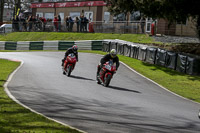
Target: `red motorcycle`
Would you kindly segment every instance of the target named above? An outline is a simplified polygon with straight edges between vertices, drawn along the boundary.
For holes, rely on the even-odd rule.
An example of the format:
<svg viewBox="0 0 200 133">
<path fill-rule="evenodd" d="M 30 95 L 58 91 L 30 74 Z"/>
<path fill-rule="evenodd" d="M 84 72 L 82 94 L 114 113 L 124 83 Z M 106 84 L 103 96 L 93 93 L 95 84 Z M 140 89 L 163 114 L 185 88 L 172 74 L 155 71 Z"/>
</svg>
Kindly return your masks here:
<svg viewBox="0 0 200 133">
<path fill-rule="evenodd" d="M 109 61 L 105 63 L 101 69 L 99 73 L 99 75 L 97 75 L 97 82 L 98 84 L 102 84 L 106 87 L 110 85 L 109 84 L 113 76 L 116 72 L 116 67 L 114 63 L 112 62 L 114 61 Z"/>
<path fill-rule="evenodd" d="M 68 77 L 69 75 L 70 77 L 71 73 L 75 67 L 77 60 L 76 61 L 76 56 L 72 53 L 70 54 L 69 54 L 64 62 L 63 69 L 63 74 L 66 75 L 66 73 Z"/>
</svg>

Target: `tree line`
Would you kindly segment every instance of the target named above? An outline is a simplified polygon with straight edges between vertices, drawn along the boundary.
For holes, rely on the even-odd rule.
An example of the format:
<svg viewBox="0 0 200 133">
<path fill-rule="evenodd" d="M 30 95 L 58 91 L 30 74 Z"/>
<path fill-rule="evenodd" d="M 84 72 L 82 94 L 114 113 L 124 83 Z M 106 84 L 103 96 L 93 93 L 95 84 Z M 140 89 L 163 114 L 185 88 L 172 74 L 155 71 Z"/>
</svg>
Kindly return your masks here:
<svg viewBox="0 0 200 133">
<path fill-rule="evenodd" d="M 130 13 L 134 11 L 139 11 L 144 15 L 152 18 L 155 19 L 163 18 L 168 20 L 170 23 L 177 22 L 175 21 L 183 22 L 191 17 L 196 23 L 196 30 L 199 37 L 200 39 L 200 9 L 199 4 L 200 6 L 200 0 L 104 0 L 107 2 L 107 6 L 111 14 L 116 15 L 122 13 L 126 13 L 124 14 Z"/>
<path fill-rule="evenodd" d="M 22 8 L 26 8 L 24 9 L 29 8 L 31 7 L 29 7 L 30 3 L 31 0 L 24 0 L 22 3 L 21 0 L 0 0 L 0 23 L 3 22 L 3 18 L 4 10 L 5 7 L 9 8 L 14 9 L 13 12 L 14 10 L 13 14 L 15 15 L 17 10 Z"/>
</svg>

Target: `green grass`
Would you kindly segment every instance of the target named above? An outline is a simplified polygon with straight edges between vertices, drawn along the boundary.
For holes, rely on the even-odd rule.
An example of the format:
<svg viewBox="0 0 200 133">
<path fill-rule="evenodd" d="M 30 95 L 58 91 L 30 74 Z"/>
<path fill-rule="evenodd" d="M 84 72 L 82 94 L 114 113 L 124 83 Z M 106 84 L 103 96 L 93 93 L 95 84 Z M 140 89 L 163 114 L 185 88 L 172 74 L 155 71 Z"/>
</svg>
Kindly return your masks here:
<svg viewBox="0 0 200 133">
<path fill-rule="evenodd" d="M 149 35 L 141 34 L 120 34 L 102 33 L 73 33 L 55 32 L 15 32 L 4 35 L 0 35 L 0 41 L 41 41 L 50 40 L 48 41 L 55 40 L 65 40 L 69 41 L 86 40 L 96 40 L 113 39 L 118 39 L 132 42 L 143 43 L 156 43 L 153 38 L 149 37 Z"/>
<path fill-rule="evenodd" d="M 5 60 L 0 59 L 0 133 L 80 133 L 78 131 L 62 125 L 48 119 L 40 115 L 34 113 L 12 101 L 7 95 L 4 90 L 3 85 L 6 81 L 10 73 L 19 66 L 20 63 L 11 61 Z"/>
<path fill-rule="evenodd" d="M 120 60 L 138 72 L 152 80 L 171 91 L 177 94 L 189 99 L 200 103 L 200 76 L 196 76 L 188 75 L 181 73 L 171 69 L 155 65 L 146 63 L 136 59 L 124 56 L 118 55 Z M 106 54 L 105 52 L 97 51 L 82 51 L 80 52 L 85 52 L 102 54 Z"/>
</svg>

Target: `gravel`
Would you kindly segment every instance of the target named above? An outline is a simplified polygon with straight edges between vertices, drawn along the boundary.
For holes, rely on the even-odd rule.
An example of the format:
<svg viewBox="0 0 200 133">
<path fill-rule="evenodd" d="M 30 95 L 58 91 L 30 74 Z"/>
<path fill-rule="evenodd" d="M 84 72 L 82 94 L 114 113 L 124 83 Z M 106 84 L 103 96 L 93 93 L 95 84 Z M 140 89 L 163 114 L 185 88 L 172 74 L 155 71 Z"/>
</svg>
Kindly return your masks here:
<svg viewBox="0 0 200 133">
<path fill-rule="evenodd" d="M 172 36 L 153 36 L 153 38 L 154 38 L 156 42 L 171 43 L 200 43 L 200 40 L 198 38 L 192 37 L 186 37 Z"/>
</svg>

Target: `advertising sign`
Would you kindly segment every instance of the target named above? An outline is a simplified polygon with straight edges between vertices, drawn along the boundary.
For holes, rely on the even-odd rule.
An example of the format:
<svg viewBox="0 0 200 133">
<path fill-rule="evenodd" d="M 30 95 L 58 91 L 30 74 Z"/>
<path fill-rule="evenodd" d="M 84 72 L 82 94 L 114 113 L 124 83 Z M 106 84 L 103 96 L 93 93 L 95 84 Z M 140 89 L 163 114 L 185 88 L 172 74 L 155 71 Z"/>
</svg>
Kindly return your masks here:
<svg viewBox="0 0 200 133">
<path fill-rule="evenodd" d="M 106 6 L 106 3 L 103 1 L 85 1 L 83 2 L 70 2 L 54 3 L 33 3 L 31 4 L 31 8 L 50 8 L 54 7 L 58 8 L 63 7 L 82 7 L 87 6 L 85 7 L 90 6 Z"/>
</svg>

